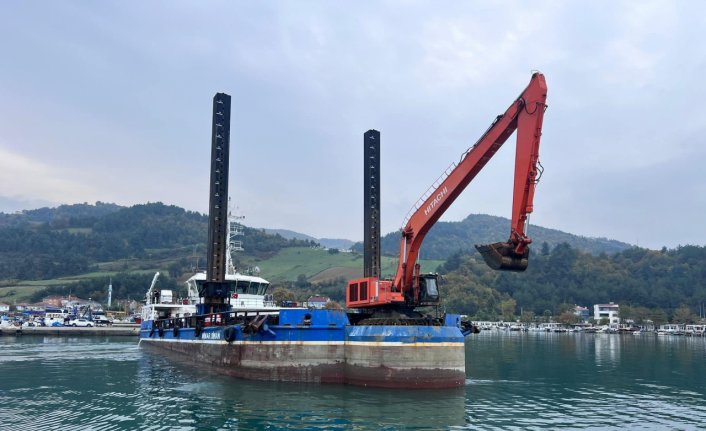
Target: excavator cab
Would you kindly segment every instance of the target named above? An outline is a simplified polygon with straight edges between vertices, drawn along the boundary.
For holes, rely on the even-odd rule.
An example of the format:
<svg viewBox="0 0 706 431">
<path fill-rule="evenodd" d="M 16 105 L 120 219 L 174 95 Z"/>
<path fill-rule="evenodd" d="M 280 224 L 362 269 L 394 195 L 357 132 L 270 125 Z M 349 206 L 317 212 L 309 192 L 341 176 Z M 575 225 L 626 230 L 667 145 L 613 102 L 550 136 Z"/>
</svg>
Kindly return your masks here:
<svg viewBox="0 0 706 431">
<path fill-rule="evenodd" d="M 439 301 L 439 294 L 437 281 L 438 275 L 436 274 L 431 273 L 427 274 L 419 275 L 419 305 L 436 305 Z"/>
<path fill-rule="evenodd" d="M 526 270 L 528 266 L 529 250 L 529 246 L 525 246 L 523 253 L 519 254 L 516 251 L 516 246 L 511 242 L 500 242 L 486 245 L 475 245 L 475 247 L 481 255 L 488 266 L 495 270 L 500 270 L 520 272 Z"/>
</svg>

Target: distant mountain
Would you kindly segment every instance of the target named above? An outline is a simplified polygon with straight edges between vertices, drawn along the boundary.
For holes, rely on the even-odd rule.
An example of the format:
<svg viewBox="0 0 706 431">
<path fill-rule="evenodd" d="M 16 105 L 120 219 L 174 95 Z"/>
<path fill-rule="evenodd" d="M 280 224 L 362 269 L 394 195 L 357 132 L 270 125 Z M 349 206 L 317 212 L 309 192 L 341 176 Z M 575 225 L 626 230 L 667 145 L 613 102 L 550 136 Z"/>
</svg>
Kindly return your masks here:
<svg viewBox="0 0 706 431">
<path fill-rule="evenodd" d="M 345 250 L 349 249 L 356 242 L 346 239 L 315 238 L 314 237 L 295 231 L 284 229 L 272 229 L 264 228 L 263 230 L 267 233 L 273 235 L 279 235 L 286 239 L 306 240 L 318 243 L 322 246 L 328 248 L 344 249 Z"/>
<path fill-rule="evenodd" d="M 55 208 L 44 207 L 32 210 L 26 210 L 10 214 L 0 213 L 0 227 L 15 226 L 25 224 L 42 223 L 72 225 L 81 224 L 76 221 L 83 219 L 97 219 L 116 212 L 124 208 L 124 207 L 111 203 L 105 203 L 98 201 L 94 205 L 86 203 L 81 204 L 61 205 Z"/>
<path fill-rule="evenodd" d="M 311 241 L 318 242 L 318 239 L 308 235 L 290 230 L 284 229 L 278 229 L 262 228 L 265 232 L 271 235 L 279 235 L 286 239 L 291 239 L 306 240 Z"/>
<path fill-rule="evenodd" d="M 317 240 L 322 246 L 328 248 L 332 248 L 344 250 L 348 250 L 352 246 L 356 243 L 355 242 L 347 239 L 337 239 L 321 238 Z"/>
<path fill-rule="evenodd" d="M 421 250 L 421 256 L 425 259 L 446 259 L 459 250 L 473 250 L 474 244 L 485 244 L 508 240 L 510 231 L 510 220 L 502 217 L 478 214 L 471 214 L 461 222 L 438 222 L 432 227 L 424 240 Z M 572 248 L 596 255 L 603 253 L 612 254 L 631 248 L 630 244 L 604 238 L 591 238 L 575 235 L 557 230 L 531 225 L 529 231 L 535 249 L 545 242 L 552 248 L 558 244 L 565 243 L 569 244 Z M 396 256 L 399 252 L 400 232 L 392 232 L 381 238 L 381 251 L 383 255 Z M 353 247 L 354 251 L 363 252 L 362 243 L 358 242 Z"/>
</svg>

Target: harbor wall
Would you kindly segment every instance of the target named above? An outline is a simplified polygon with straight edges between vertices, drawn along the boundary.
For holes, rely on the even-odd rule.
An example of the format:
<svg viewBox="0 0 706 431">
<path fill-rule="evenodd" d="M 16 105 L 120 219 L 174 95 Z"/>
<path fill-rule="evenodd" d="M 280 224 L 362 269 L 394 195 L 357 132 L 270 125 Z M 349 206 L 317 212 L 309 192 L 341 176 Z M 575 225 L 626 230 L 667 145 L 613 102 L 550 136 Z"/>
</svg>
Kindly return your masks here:
<svg viewBox="0 0 706 431">
<path fill-rule="evenodd" d="M 112 326 L 90 327 L 71 327 L 67 326 L 55 327 L 24 327 L 6 326 L 0 327 L 0 335 L 15 336 L 35 335 L 40 336 L 139 336 L 140 325 L 114 325 Z"/>
</svg>

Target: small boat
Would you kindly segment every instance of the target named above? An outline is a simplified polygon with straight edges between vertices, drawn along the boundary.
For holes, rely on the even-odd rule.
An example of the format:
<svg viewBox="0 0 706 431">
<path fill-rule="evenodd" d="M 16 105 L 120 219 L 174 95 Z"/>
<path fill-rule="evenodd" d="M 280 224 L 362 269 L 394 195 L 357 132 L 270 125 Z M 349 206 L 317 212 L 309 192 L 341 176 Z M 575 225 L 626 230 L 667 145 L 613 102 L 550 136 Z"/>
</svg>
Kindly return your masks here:
<svg viewBox="0 0 706 431">
<path fill-rule="evenodd" d="M 683 335 L 683 329 L 682 325 L 676 324 L 662 324 L 657 331 L 657 335 L 663 336 L 666 335 Z"/>
<path fill-rule="evenodd" d="M 72 313 L 70 313 L 68 309 L 60 308 L 46 307 L 45 312 L 43 323 L 46 327 L 47 326 L 53 327 L 66 325 L 72 317 Z"/>
<path fill-rule="evenodd" d="M 706 325 L 696 324 L 691 324 L 685 326 L 684 334 L 687 336 L 703 336 L 706 332 Z"/>
</svg>

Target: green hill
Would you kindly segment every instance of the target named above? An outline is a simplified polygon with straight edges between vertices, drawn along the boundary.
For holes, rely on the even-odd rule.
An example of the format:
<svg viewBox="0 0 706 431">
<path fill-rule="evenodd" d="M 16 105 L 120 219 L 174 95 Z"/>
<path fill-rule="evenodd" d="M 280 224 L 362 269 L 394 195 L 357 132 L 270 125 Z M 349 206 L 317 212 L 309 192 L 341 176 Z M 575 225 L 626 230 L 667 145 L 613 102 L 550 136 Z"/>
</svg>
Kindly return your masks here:
<svg viewBox="0 0 706 431">
<path fill-rule="evenodd" d="M 429 259 L 446 259 L 460 250 L 474 251 L 474 244 L 484 244 L 505 241 L 509 238 L 510 228 L 510 220 L 505 218 L 479 214 L 472 214 L 462 221 L 458 222 L 437 222 L 425 237 L 421 250 L 422 256 Z M 607 253 L 611 254 L 628 249 L 631 245 L 614 240 L 602 238 L 591 238 L 575 235 L 557 230 L 531 225 L 530 230 L 530 235 L 535 244 L 547 243 L 551 248 L 564 242 L 574 248 L 593 254 Z M 381 252 L 385 255 L 394 256 L 398 253 L 400 237 L 399 232 L 392 232 L 381 238 Z M 355 243 L 353 250 L 362 252 L 362 243 Z"/>
<path fill-rule="evenodd" d="M 442 286 L 446 310 L 482 317 L 514 316 L 520 311 L 557 314 L 569 304 L 590 306 L 595 303 L 614 301 L 641 315 L 652 309 L 658 319 L 689 308 L 695 313 L 699 304 L 706 303 L 706 248 L 693 246 L 657 251 L 642 249 L 612 240 L 580 237 L 555 230 L 532 226 L 530 231 L 534 240 L 529 269 L 523 273 L 499 273 L 489 269 L 472 248 L 473 244 L 503 240 L 508 236 L 509 220 L 498 217 L 472 215 L 461 222 L 439 223 L 430 230 L 421 251 L 422 266 L 424 272 L 437 270 L 443 274 Z M 207 216 L 160 203 L 152 203 L 125 208 L 110 204 L 97 203 L 29 211 L 18 214 L 0 214 L 0 302 L 35 300 L 51 293 L 73 293 L 104 301 L 107 295 L 106 287 L 111 277 L 114 285 L 114 299 L 141 299 L 155 271 L 163 273 L 160 283 L 179 290 L 185 278 L 204 267 Z M 288 239 L 279 234 L 270 235 L 264 230 L 245 227 L 244 252 L 237 255 L 235 264 L 242 270 L 258 267 L 260 275 L 271 281 L 276 289 L 290 289 L 298 298 L 320 293 L 342 301 L 347 281 L 362 274 L 361 254 L 322 249 L 311 239 Z M 394 276 L 399 235 L 393 232 L 382 239 L 382 277 Z"/>
<path fill-rule="evenodd" d="M 107 215 L 118 211 L 124 207 L 110 203 L 104 203 L 99 201 L 93 205 L 88 203 L 68 205 L 61 205 L 55 208 L 50 208 L 46 207 L 32 210 L 26 210 L 19 213 L 11 214 L 0 213 L 0 228 L 5 227 L 31 224 L 46 223 L 50 224 L 55 227 L 84 227 L 98 219 Z"/>
<path fill-rule="evenodd" d="M 3 214 L 0 218 L 11 221 L 0 227 L 0 285 L 11 283 L 15 280 L 46 280 L 104 270 L 113 271 L 146 270 L 167 267 L 174 277 L 204 264 L 208 221 L 205 215 L 160 203 L 137 205 L 127 208 L 98 203 L 92 210 L 90 205 L 63 206 L 56 209 L 44 209 L 9 215 Z M 244 246 L 250 255 L 262 258 L 273 255 L 283 248 L 295 246 L 310 246 L 315 244 L 310 241 L 286 239 L 279 235 L 268 235 L 264 231 L 245 227 Z"/>
</svg>

